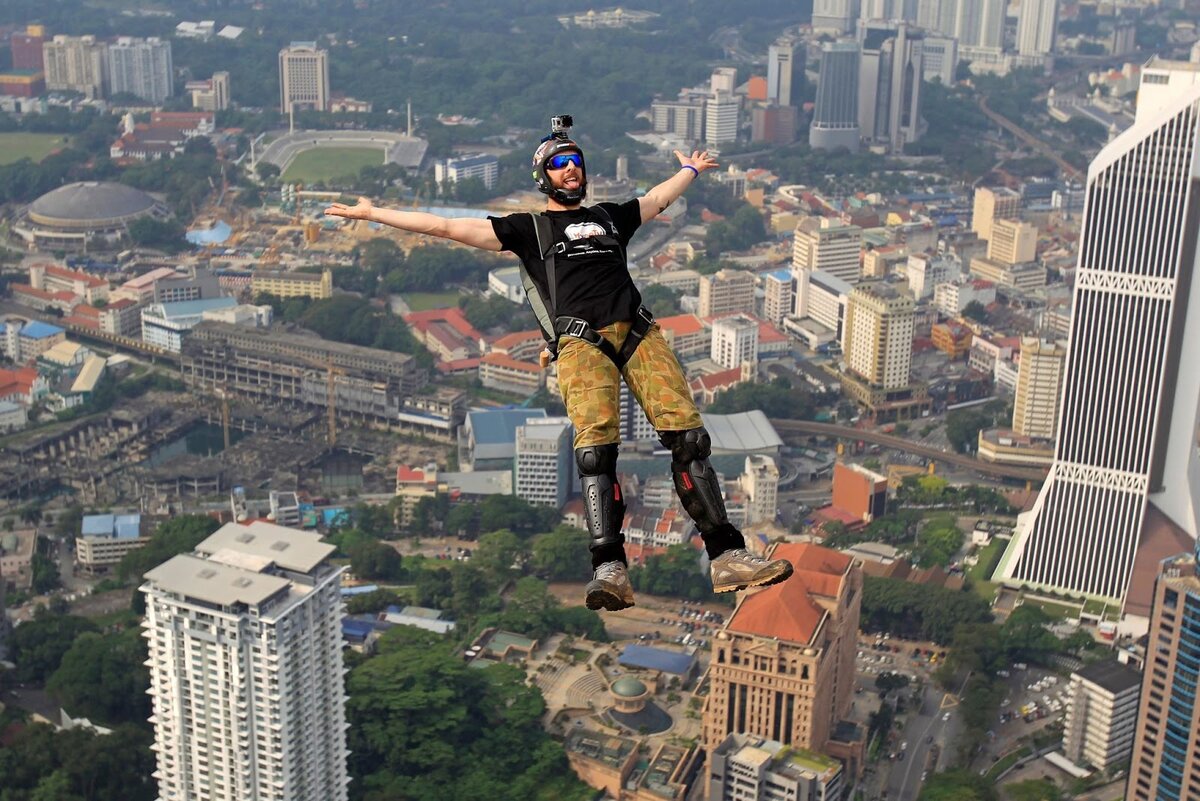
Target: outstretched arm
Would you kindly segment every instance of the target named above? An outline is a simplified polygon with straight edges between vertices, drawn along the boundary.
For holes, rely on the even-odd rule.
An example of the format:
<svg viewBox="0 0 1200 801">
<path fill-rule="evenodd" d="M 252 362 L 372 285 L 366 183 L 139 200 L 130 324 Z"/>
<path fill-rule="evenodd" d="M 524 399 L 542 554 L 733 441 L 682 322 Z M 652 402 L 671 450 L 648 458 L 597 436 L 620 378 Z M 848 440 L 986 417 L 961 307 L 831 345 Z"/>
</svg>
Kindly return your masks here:
<svg viewBox="0 0 1200 801">
<path fill-rule="evenodd" d="M 718 166 L 716 160 L 706 152 L 694 151 L 689 158 L 679 151 L 674 151 L 674 155 L 680 160 L 681 168 L 675 175 L 651 189 L 647 194 L 639 199 L 642 223 L 646 223 L 663 211 L 672 203 L 680 197 L 699 173 Z"/>
<path fill-rule="evenodd" d="M 488 251 L 499 251 L 503 249 L 495 233 L 490 220 L 470 218 L 447 218 L 423 212 L 411 212 L 375 207 L 368 198 L 360 197 L 354 207 L 335 202 L 325 210 L 325 215 L 354 219 L 362 219 L 383 224 L 403 230 L 448 239 Z"/>
</svg>

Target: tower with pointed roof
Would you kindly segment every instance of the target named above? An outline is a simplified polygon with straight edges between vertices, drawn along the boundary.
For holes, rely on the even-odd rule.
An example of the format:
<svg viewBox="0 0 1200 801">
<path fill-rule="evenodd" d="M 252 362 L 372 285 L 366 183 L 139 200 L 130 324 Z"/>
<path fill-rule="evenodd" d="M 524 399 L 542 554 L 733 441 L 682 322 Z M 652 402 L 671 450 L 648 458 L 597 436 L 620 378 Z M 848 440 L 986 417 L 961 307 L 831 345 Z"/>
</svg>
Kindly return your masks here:
<svg viewBox="0 0 1200 801">
<path fill-rule="evenodd" d="M 771 558 L 786 558 L 796 570 L 791 580 L 744 597 L 722 631 L 715 637 L 709 672 L 710 690 L 703 716 L 703 741 L 710 753 L 732 733 L 751 735 L 842 758 L 851 773 L 857 773 L 862 761 L 863 737 L 852 725 L 843 723 L 852 702 L 856 640 L 860 616 L 863 576 L 860 563 L 846 555 L 813 544 L 781 543 L 775 547 Z"/>
</svg>

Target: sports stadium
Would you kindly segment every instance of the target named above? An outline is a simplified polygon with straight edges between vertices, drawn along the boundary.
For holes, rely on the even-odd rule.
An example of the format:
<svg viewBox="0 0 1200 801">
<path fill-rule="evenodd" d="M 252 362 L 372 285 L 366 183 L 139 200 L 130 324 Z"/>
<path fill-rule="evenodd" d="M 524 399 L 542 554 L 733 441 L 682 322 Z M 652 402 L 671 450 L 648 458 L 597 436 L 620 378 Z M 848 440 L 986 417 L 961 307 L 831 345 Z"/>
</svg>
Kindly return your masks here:
<svg viewBox="0 0 1200 801">
<path fill-rule="evenodd" d="M 57 250 L 77 252 L 116 247 L 126 236 L 130 223 L 145 217 L 162 220 L 170 217 L 169 209 L 154 197 L 136 188 L 112 182 L 81 182 L 64 185 L 43 195 L 20 211 L 12 227 L 12 235 L 39 250 Z"/>
<path fill-rule="evenodd" d="M 367 163 L 394 164 L 410 170 L 419 169 L 429 143 L 422 139 L 388 131 L 351 131 L 329 130 L 325 131 L 299 131 L 285 134 L 271 142 L 259 159 L 278 166 L 285 179 L 300 178 L 320 179 L 315 175 L 289 175 L 289 169 L 296 165 L 299 156 L 304 161 L 303 154 L 328 155 L 332 159 L 324 160 L 307 159 L 320 171 L 318 164 L 324 161 L 339 171 L 323 176 L 329 178 L 356 172 L 355 162 L 360 166 Z M 363 162 L 361 155 L 372 150 L 379 151 L 378 160 Z"/>
</svg>

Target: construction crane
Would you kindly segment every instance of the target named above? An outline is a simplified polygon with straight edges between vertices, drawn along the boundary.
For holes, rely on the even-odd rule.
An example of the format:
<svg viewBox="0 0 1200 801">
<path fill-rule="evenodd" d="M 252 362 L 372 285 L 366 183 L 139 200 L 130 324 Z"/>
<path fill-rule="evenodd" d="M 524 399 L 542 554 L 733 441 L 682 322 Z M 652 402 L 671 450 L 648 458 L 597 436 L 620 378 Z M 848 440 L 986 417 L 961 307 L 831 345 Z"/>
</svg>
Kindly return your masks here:
<svg viewBox="0 0 1200 801">
<path fill-rule="evenodd" d="M 227 384 L 224 384 L 216 389 L 216 393 L 221 403 L 221 416 L 223 436 L 224 449 L 229 450 L 231 443 L 231 436 L 230 432 L 231 424 L 231 417 L 229 399 L 229 394 Z"/>
<path fill-rule="evenodd" d="M 326 371 L 327 439 L 328 445 L 331 450 L 335 447 L 337 435 L 336 401 L 337 395 L 336 379 L 338 375 L 345 375 L 346 371 L 342 368 L 335 366 L 331 359 L 321 360 L 300 356 L 303 361 Z"/>
</svg>

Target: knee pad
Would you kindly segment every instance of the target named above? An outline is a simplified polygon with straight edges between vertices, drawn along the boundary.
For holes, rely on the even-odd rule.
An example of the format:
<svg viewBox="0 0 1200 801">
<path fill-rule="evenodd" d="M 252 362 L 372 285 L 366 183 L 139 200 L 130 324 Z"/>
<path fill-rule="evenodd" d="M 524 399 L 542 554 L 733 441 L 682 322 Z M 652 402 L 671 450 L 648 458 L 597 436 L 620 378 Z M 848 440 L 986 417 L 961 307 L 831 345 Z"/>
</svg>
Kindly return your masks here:
<svg viewBox="0 0 1200 801">
<path fill-rule="evenodd" d="M 665 431 L 660 436 L 660 443 L 672 452 L 673 462 L 677 463 L 686 464 L 699 459 L 707 459 L 711 454 L 711 438 L 705 427 L 700 427 L 684 431 Z"/>
<path fill-rule="evenodd" d="M 593 550 L 606 546 L 621 545 L 624 541 L 621 529 L 626 508 L 615 471 L 618 451 L 616 443 L 575 449 L 575 453 L 581 484 L 586 520 L 592 540 L 589 547 Z"/>
</svg>

